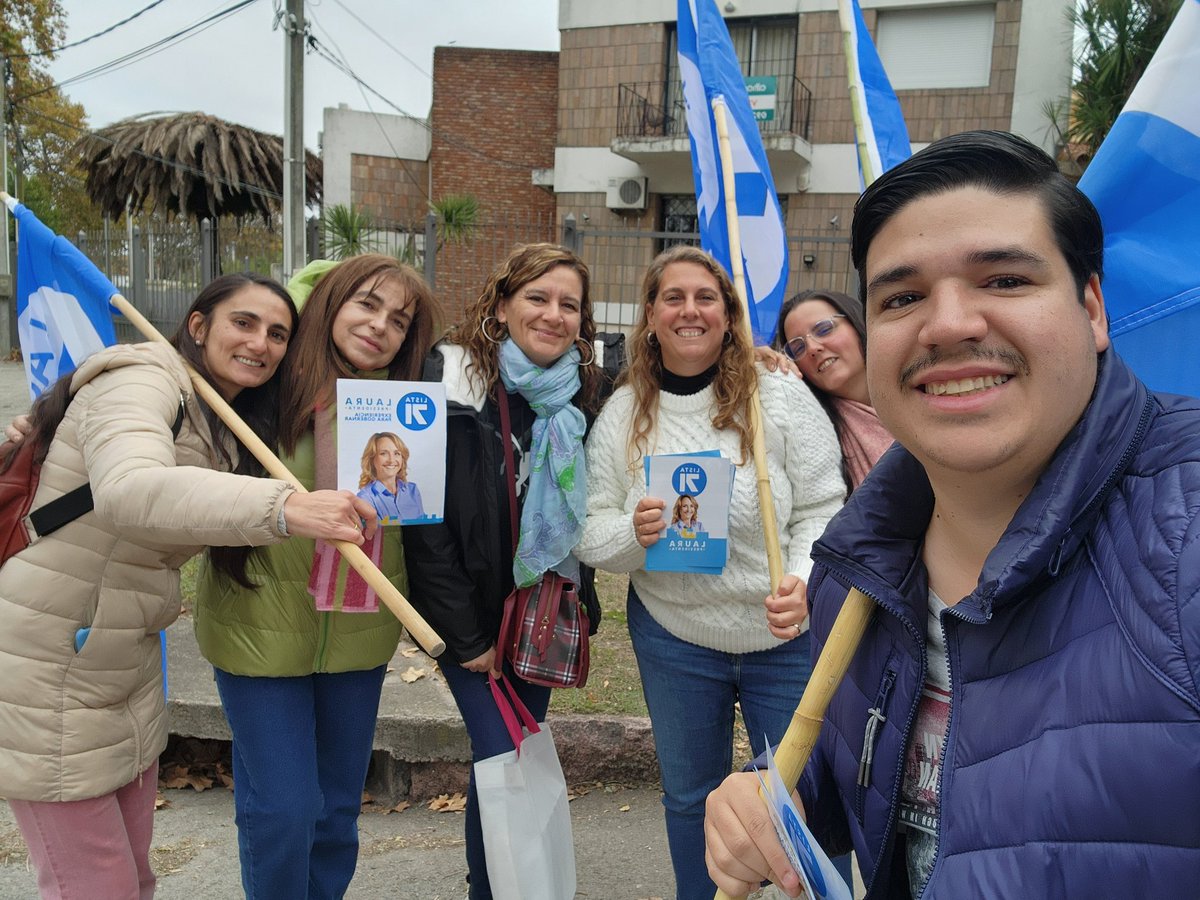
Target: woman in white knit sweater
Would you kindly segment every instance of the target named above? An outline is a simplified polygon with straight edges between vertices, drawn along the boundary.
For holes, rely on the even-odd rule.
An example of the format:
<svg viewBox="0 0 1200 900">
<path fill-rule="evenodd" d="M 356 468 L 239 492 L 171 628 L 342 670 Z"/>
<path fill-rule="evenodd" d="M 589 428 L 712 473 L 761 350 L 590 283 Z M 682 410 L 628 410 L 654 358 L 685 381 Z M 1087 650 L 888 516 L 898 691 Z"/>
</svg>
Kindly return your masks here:
<svg viewBox="0 0 1200 900">
<path fill-rule="evenodd" d="M 779 741 L 807 683 L 810 667 L 805 590 L 811 546 L 844 500 L 838 441 L 826 415 L 804 383 L 792 376 L 756 369 L 741 329 L 743 313 L 727 274 L 710 256 L 697 248 L 680 246 L 660 254 L 650 266 L 643 283 L 643 314 L 632 335 L 629 367 L 595 423 L 587 444 L 588 516 L 576 556 L 585 563 L 613 572 L 631 572 L 627 617 L 653 727 L 663 782 L 668 837 L 679 898 L 711 898 L 716 888 L 705 872 L 703 827 L 705 798 L 731 770 L 734 707 L 739 701 L 754 751 Z M 666 534 L 665 499 L 645 496 L 644 455 L 718 450 L 737 464 L 729 515 L 728 559 L 720 575 L 644 571 L 646 549 Z M 756 385 L 761 397 L 768 469 L 786 574 L 775 596 L 771 594 L 751 448 L 749 401 Z"/>
</svg>

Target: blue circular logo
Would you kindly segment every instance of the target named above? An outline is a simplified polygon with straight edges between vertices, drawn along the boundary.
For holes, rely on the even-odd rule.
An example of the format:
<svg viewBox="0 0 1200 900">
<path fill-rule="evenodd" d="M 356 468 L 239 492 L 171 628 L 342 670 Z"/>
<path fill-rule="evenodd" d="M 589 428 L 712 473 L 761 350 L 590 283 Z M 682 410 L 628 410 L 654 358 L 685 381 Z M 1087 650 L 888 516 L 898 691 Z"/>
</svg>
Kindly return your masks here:
<svg viewBox="0 0 1200 900">
<path fill-rule="evenodd" d="M 824 897 L 828 892 L 818 861 L 795 812 L 791 807 L 785 805 L 781 811 L 785 829 L 794 846 L 800 847 L 799 859 L 805 874 L 809 882 L 819 897 Z"/>
<path fill-rule="evenodd" d="M 400 424 L 406 429 L 412 431 L 423 431 L 432 425 L 436 416 L 436 406 L 429 396 L 419 391 L 413 391 L 404 395 L 396 404 L 396 416 Z"/>
<path fill-rule="evenodd" d="M 707 482 L 707 476 L 703 468 L 695 463 L 686 463 L 679 466 L 672 475 L 671 482 L 677 494 L 686 494 L 696 497 L 704 492 Z"/>
</svg>

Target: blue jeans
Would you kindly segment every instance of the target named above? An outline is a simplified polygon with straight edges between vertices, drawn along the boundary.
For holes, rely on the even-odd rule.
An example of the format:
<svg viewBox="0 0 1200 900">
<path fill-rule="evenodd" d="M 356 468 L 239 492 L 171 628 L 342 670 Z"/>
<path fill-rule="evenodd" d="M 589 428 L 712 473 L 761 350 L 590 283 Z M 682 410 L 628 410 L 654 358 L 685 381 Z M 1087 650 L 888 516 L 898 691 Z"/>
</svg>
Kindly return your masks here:
<svg viewBox="0 0 1200 900">
<path fill-rule="evenodd" d="M 679 900 L 711 900 L 717 888 L 707 874 L 703 828 L 706 797 L 730 774 L 733 762 L 734 704 L 739 702 L 754 756 L 764 750 L 764 739 L 774 747 L 783 736 L 810 676 L 810 641 L 806 635 L 766 650 L 741 654 L 716 651 L 683 641 L 669 633 L 647 611 L 630 583 L 626 615 L 651 721 L 662 780 L 667 835 Z"/>
<path fill-rule="evenodd" d="M 470 671 L 455 663 L 445 662 L 442 670 L 466 726 L 471 742 L 473 763 L 515 749 L 489 689 L 487 675 Z M 491 900 L 492 894 L 487 871 L 483 835 L 480 820 L 474 773 L 472 768 L 465 813 L 465 838 L 470 887 L 469 900 Z M 550 688 L 530 684 L 517 677 L 506 663 L 504 672 L 523 702 L 537 721 L 544 721 L 551 695 Z"/>
<path fill-rule="evenodd" d="M 217 687 L 233 737 L 234 798 L 243 888 L 249 900 L 277 900 L 282 897 L 321 900 L 343 897 L 355 870 L 358 850 L 357 820 L 370 757 L 385 669 L 384 665 L 370 670 L 276 678 L 237 676 L 215 669 Z"/>
</svg>

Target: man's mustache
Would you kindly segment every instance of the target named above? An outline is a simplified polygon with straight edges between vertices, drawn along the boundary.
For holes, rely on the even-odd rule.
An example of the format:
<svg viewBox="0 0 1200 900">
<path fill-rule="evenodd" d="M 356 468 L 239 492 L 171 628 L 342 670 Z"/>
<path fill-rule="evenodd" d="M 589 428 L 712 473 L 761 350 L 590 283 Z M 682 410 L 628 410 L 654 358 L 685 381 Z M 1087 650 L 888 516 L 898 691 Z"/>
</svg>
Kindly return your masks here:
<svg viewBox="0 0 1200 900">
<path fill-rule="evenodd" d="M 1028 363 L 1024 356 L 1014 350 L 976 345 L 968 345 L 964 348 L 955 348 L 953 352 L 947 352 L 934 348 L 909 364 L 902 369 L 899 380 L 901 386 L 906 388 L 922 372 L 940 365 L 974 362 L 1000 362 L 1020 375 L 1028 375 L 1030 370 Z"/>
</svg>

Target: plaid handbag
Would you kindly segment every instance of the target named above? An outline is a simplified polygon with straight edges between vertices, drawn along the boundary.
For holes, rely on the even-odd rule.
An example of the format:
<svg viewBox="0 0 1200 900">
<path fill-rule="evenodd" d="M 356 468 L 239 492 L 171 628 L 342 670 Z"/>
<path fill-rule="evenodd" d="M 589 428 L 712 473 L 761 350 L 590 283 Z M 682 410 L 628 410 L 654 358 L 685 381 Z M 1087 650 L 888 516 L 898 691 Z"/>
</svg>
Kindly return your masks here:
<svg viewBox="0 0 1200 900">
<path fill-rule="evenodd" d="M 589 622 L 573 582 L 556 573 L 547 571 L 533 586 L 514 588 L 506 600 L 497 648 L 498 666 L 506 658 L 520 677 L 530 683 L 552 687 L 584 687 L 589 673 Z"/>
<path fill-rule="evenodd" d="M 534 585 L 514 588 L 506 599 L 497 644 L 497 669 L 507 660 L 517 675 L 529 683 L 551 687 L 584 687 L 589 673 L 589 620 L 574 583 L 554 571 L 546 571 Z M 519 532 L 514 464 L 507 393 L 501 383 L 497 387 L 508 483 L 510 523 L 515 555 Z"/>
</svg>

